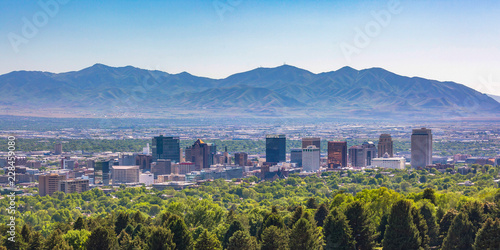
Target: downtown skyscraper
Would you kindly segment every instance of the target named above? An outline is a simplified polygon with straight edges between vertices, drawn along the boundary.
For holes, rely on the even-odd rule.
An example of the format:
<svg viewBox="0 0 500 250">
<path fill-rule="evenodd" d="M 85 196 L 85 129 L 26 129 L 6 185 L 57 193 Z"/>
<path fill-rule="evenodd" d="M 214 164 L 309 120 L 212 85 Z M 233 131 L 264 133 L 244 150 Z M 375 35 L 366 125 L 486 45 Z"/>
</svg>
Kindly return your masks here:
<svg viewBox="0 0 500 250">
<path fill-rule="evenodd" d="M 155 162 L 159 159 L 167 159 L 173 162 L 180 163 L 180 141 L 179 137 L 165 137 L 161 135 L 153 138 L 152 143 L 152 153 L 153 161 Z"/>
<path fill-rule="evenodd" d="M 285 162 L 286 160 L 286 136 L 282 134 L 277 134 L 273 135 L 267 135 L 266 138 L 266 162 L 278 163 L 279 162 Z"/>
<path fill-rule="evenodd" d="M 433 146 L 431 129 L 422 128 L 420 129 L 413 129 L 411 137 L 411 168 L 423 168 L 427 166 L 432 164 L 432 146 Z"/>
</svg>

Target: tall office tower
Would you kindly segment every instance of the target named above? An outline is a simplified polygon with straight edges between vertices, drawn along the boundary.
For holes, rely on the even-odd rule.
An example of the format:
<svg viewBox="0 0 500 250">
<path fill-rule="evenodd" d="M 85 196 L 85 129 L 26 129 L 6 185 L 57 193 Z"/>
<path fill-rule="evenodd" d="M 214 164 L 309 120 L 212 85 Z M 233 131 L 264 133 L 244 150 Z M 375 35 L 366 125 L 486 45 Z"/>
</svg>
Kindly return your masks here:
<svg viewBox="0 0 500 250">
<path fill-rule="evenodd" d="M 421 167 L 423 168 L 427 166 L 432 164 L 432 134 L 431 129 L 422 128 L 420 129 L 413 129 L 411 137 L 411 164 L 412 168 L 417 168 Z"/>
<path fill-rule="evenodd" d="M 223 164 L 226 163 L 224 164 L 229 164 L 231 163 L 230 160 L 229 154 L 227 150 L 227 145 L 225 148 L 225 151 L 223 155 L 224 159 L 223 157 Z"/>
<path fill-rule="evenodd" d="M 307 148 L 307 146 L 312 145 L 316 146 L 317 148 L 321 150 L 321 139 L 316 137 L 305 137 L 307 138 L 302 138 L 302 148 Z"/>
<path fill-rule="evenodd" d="M 382 158 L 386 152 L 387 153 L 388 153 L 390 157 L 393 157 L 393 142 L 390 134 L 381 134 L 379 139 L 378 146 L 378 158 Z"/>
<path fill-rule="evenodd" d="M 234 156 L 235 161 L 235 165 L 240 166 L 246 166 L 248 161 L 248 154 L 243 152 L 238 152 L 240 153 L 235 153 Z"/>
<path fill-rule="evenodd" d="M 370 141 L 369 142 L 365 142 L 362 144 L 362 148 L 363 146 L 366 161 L 366 165 L 364 166 L 371 166 L 372 163 L 371 162 L 372 159 L 377 158 L 377 149 L 374 143 Z"/>
<path fill-rule="evenodd" d="M 320 166 L 320 149 L 313 145 L 310 145 L 306 148 L 302 149 L 302 161 L 303 171 L 306 172 L 316 172 L 319 170 Z"/>
<path fill-rule="evenodd" d="M 347 167 L 347 142 L 343 141 L 329 141 L 328 144 L 328 156 L 327 160 L 328 166 L 329 168 L 346 167 Z"/>
<path fill-rule="evenodd" d="M 180 162 L 180 141 L 179 137 L 164 137 L 162 134 L 158 137 L 154 137 L 152 141 L 152 151 L 153 161 L 157 161 L 159 159 L 169 159 L 173 162 Z"/>
<path fill-rule="evenodd" d="M 190 147 L 186 148 L 186 160 L 191 162 L 195 164 L 195 170 L 198 171 L 202 170 L 204 168 L 209 168 L 214 162 L 214 157 L 216 154 L 216 145 L 210 143 L 206 143 L 199 139 Z"/>
<path fill-rule="evenodd" d="M 297 148 L 299 149 L 291 149 L 290 160 L 291 163 L 296 163 L 297 165 L 297 167 L 302 167 L 302 148 Z"/>
<path fill-rule="evenodd" d="M 282 162 L 286 162 L 286 136 L 282 134 L 277 134 L 273 135 L 267 135 L 266 138 L 266 162 L 271 162 L 275 163 Z"/>
<path fill-rule="evenodd" d="M 60 143 L 56 143 L 54 147 L 54 154 L 57 155 L 61 155 L 62 153 L 62 143 L 58 142 Z"/>
<path fill-rule="evenodd" d="M 349 148 L 349 161 L 352 167 L 365 167 L 366 165 L 366 158 L 364 153 L 365 151 L 363 147 L 358 145 L 357 146 L 353 146 Z"/>
<path fill-rule="evenodd" d="M 98 162 L 94 162 L 94 184 L 101 184 L 105 186 L 109 186 L 110 174 L 110 170 L 112 166 L 112 165 L 111 161 L 102 161 Z"/>
<path fill-rule="evenodd" d="M 48 174 L 50 175 L 40 175 L 39 178 L 39 195 L 42 196 L 51 195 L 55 192 L 59 191 L 59 182 L 66 179 L 64 175 L 52 174 Z"/>
</svg>

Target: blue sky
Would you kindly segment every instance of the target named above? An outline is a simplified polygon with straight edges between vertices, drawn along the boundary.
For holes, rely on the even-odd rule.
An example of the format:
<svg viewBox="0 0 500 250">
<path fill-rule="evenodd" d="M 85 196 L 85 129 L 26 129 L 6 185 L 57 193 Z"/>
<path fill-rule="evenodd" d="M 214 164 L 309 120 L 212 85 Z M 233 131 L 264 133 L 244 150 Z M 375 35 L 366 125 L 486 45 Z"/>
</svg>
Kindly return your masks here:
<svg viewBox="0 0 500 250">
<path fill-rule="evenodd" d="M 264 1 L 235 0 L 197 1 L 144 1 L 120 0 L 100 1 L 50 0 L 33 1 L 21 0 L 1 0 L 0 5 L 0 75 L 15 70 L 37 70 L 55 72 L 75 71 L 99 63 L 114 66 L 130 65 L 147 69 L 156 69 L 172 73 L 186 71 L 196 75 L 219 78 L 258 67 L 275 67 L 285 63 L 309 70 L 315 73 L 336 70 L 346 65 L 359 69 L 378 67 L 406 76 L 416 76 L 445 81 L 456 81 L 483 92 L 500 95 L 500 1 L 377 1 L 304 1 L 300 0 Z M 23 33 L 24 19 L 35 26 L 37 33 Z M 43 3 L 57 3 L 58 11 L 51 5 L 49 11 L 44 10 Z M 380 21 L 372 13 L 389 13 Z M 356 42 L 356 37 L 367 37 L 362 43 Z M 397 11 L 392 11 L 391 4 L 395 4 Z"/>
</svg>

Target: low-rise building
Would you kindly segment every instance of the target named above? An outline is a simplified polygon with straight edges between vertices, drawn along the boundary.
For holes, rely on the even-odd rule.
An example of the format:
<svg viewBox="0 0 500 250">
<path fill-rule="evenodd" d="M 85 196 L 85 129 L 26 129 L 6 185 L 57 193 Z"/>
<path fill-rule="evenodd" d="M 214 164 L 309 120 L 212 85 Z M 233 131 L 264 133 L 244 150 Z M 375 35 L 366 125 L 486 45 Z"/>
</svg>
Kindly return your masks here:
<svg viewBox="0 0 500 250">
<path fill-rule="evenodd" d="M 386 153 L 385 152 L 384 157 L 380 158 L 376 158 L 372 159 L 372 164 L 370 164 L 374 167 L 386 168 L 391 169 L 405 169 L 405 162 L 406 162 L 405 158 L 392 157 L 392 158 Z"/>
<path fill-rule="evenodd" d="M 118 184 L 127 183 L 138 183 L 140 174 L 139 166 L 112 166 L 112 177 L 113 183 L 114 185 Z"/>
</svg>

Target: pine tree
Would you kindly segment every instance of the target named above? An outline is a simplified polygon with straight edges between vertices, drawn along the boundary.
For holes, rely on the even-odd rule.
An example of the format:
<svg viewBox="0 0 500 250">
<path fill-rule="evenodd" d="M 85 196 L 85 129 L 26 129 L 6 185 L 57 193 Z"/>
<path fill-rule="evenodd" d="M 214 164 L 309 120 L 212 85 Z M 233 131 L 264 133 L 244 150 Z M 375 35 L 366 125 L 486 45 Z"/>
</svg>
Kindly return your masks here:
<svg viewBox="0 0 500 250">
<path fill-rule="evenodd" d="M 135 226 L 136 225 L 142 223 L 144 223 L 144 217 L 140 211 L 137 211 L 137 212 L 133 214 L 132 219 L 132 220 Z"/>
<path fill-rule="evenodd" d="M 326 244 L 325 247 L 326 250 L 350 250 L 355 249 L 354 241 L 351 233 L 351 229 L 345 215 L 337 209 L 333 209 L 330 213 L 324 222 L 323 228 L 323 232 Z"/>
<path fill-rule="evenodd" d="M 439 244 L 437 245 L 441 245 L 448 233 L 450 227 L 454 219 L 458 214 L 458 213 L 456 210 L 452 209 L 449 210 L 448 210 L 441 220 L 439 224 Z"/>
<path fill-rule="evenodd" d="M 63 238 L 62 233 L 59 229 L 55 229 L 49 236 L 46 240 L 44 245 L 44 249 L 47 250 L 56 250 L 54 249 L 61 250 L 68 250 L 72 249 L 68 244 Z"/>
<path fill-rule="evenodd" d="M 113 231 L 107 229 L 103 227 L 98 227 L 93 231 L 87 241 L 87 250 L 104 250 L 113 249 L 115 248 L 117 244 L 116 240 L 116 236 Z"/>
<path fill-rule="evenodd" d="M 312 197 L 308 199 L 306 203 L 306 207 L 309 209 L 317 209 L 318 207 L 317 203 L 314 197 Z"/>
<path fill-rule="evenodd" d="M 370 224 L 368 214 L 362 203 L 359 201 L 354 201 L 348 205 L 345 211 L 345 214 L 352 230 L 352 234 L 355 241 L 356 249 L 360 249 L 364 250 L 373 249 L 373 242 L 374 234 Z"/>
<path fill-rule="evenodd" d="M 26 243 L 30 242 L 30 238 L 32 231 L 31 227 L 29 225 L 25 224 L 24 224 L 21 230 L 21 236 L 25 243 L 26 241 Z"/>
<path fill-rule="evenodd" d="M 42 250 L 43 248 L 43 242 L 44 240 L 42 234 L 38 231 L 36 231 L 31 234 L 30 241 L 28 246 L 28 250 Z"/>
<path fill-rule="evenodd" d="M 120 212 L 116 219 L 115 226 L 115 233 L 118 235 L 122 230 L 126 228 L 129 223 L 129 216 L 128 214 L 124 212 Z"/>
<path fill-rule="evenodd" d="M 320 245 L 321 244 L 317 244 L 317 239 L 315 239 L 315 234 L 313 226 L 310 221 L 305 218 L 300 218 L 294 225 L 290 233 L 289 243 L 290 249 L 301 249 L 308 250 L 319 249 Z"/>
<path fill-rule="evenodd" d="M 425 203 L 420 209 L 419 211 L 425 220 L 427 226 L 427 230 L 431 246 L 435 246 L 439 244 L 438 242 L 438 238 L 439 230 L 434 213 L 434 207 L 427 203 Z"/>
<path fill-rule="evenodd" d="M 216 235 L 214 234 L 209 233 L 208 230 L 204 230 L 204 231 L 199 237 L 195 245 L 195 249 L 198 250 L 221 250 L 222 248 L 220 241 L 218 240 Z"/>
<path fill-rule="evenodd" d="M 148 243 L 148 249 L 153 250 L 171 250 L 175 249 L 175 244 L 173 241 L 173 235 L 170 230 L 162 227 L 154 227 L 151 231 L 151 235 L 149 236 Z"/>
<path fill-rule="evenodd" d="M 173 235 L 173 241 L 175 244 L 175 249 L 180 250 L 189 250 L 193 248 L 193 242 L 191 234 L 183 219 L 180 217 L 176 217 L 175 219 L 170 222 L 169 227 Z"/>
<path fill-rule="evenodd" d="M 483 222 L 484 222 L 485 218 L 483 210 L 484 208 L 482 203 L 475 201 L 473 202 L 469 202 L 465 204 L 462 210 L 463 212 L 467 213 L 467 216 L 470 222 L 472 223 L 474 231 L 474 236 L 481 227 Z"/>
<path fill-rule="evenodd" d="M 284 224 L 283 220 L 280 215 L 276 213 L 272 213 L 266 218 L 268 219 L 265 219 L 260 231 L 259 232 L 259 239 L 261 239 L 261 237 L 260 237 L 263 231 L 267 228 L 271 226 L 275 226 L 279 228 L 285 228 L 285 224 Z"/>
<path fill-rule="evenodd" d="M 388 223 L 385 233 L 383 243 L 383 249 L 402 249 L 415 250 L 419 249 L 421 244 L 419 235 L 419 231 L 413 222 L 413 218 L 411 214 L 411 202 L 407 200 L 399 200 L 392 206 L 390 216 L 389 214 Z"/>
<path fill-rule="evenodd" d="M 322 227 L 324 222 L 324 221 L 328 215 L 328 209 L 326 205 L 327 204 L 322 204 L 316 211 L 314 218 L 316 222 L 317 226 L 318 226 Z"/>
<path fill-rule="evenodd" d="M 436 205 L 436 203 L 435 190 L 431 188 L 426 188 L 423 193 L 423 194 L 422 198 L 425 199 L 429 199 L 432 204 Z"/>
<path fill-rule="evenodd" d="M 292 228 L 295 223 L 300 219 L 301 219 L 304 213 L 304 210 L 302 206 L 297 206 L 293 213 L 289 223 L 289 228 Z"/>
<path fill-rule="evenodd" d="M 74 224 L 73 225 L 73 229 L 76 230 L 86 229 L 85 223 L 82 217 L 78 217 Z"/>
<path fill-rule="evenodd" d="M 474 245 L 474 249 L 500 249 L 500 219 L 496 218 L 495 221 L 489 217 L 477 234 Z"/>
<path fill-rule="evenodd" d="M 270 226 L 266 228 L 265 228 L 263 232 L 262 233 L 262 239 L 261 250 L 288 250 L 288 237 L 284 229 L 274 226 Z"/>
<path fill-rule="evenodd" d="M 474 227 L 468 217 L 467 213 L 461 212 L 454 218 L 452 223 L 449 229 L 447 237 L 444 240 L 442 248 L 444 250 L 460 249 L 464 250 L 473 249 L 472 245 L 474 244 L 474 240 L 475 236 Z"/>
<path fill-rule="evenodd" d="M 256 250 L 258 249 L 257 244 L 255 237 L 250 236 L 249 232 L 239 230 L 241 231 L 239 231 L 235 232 L 229 240 L 229 242 L 227 248 L 229 250 L 239 250 L 243 249 L 248 250 Z"/>
<path fill-rule="evenodd" d="M 377 235 L 376 241 L 379 243 L 381 243 L 384 238 L 385 233 L 386 229 L 386 227 L 388 224 L 388 214 L 384 214 L 381 218 L 380 224 L 378 225 L 377 230 L 378 234 Z"/>
<path fill-rule="evenodd" d="M 412 206 L 411 212 L 413 220 L 413 222 L 417 228 L 419 232 L 419 235 L 422 249 L 429 249 L 429 238 L 427 234 L 428 230 L 425 220 L 417 208 L 413 207 Z"/>
<path fill-rule="evenodd" d="M 234 220 L 229 227 L 224 236 L 223 245 L 224 248 L 227 248 L 229 241 L 229 240 L 233 235 L 235 232 L 244 230 L 244 228 L 241 223 L 237 220 Z"/>
</svg>

